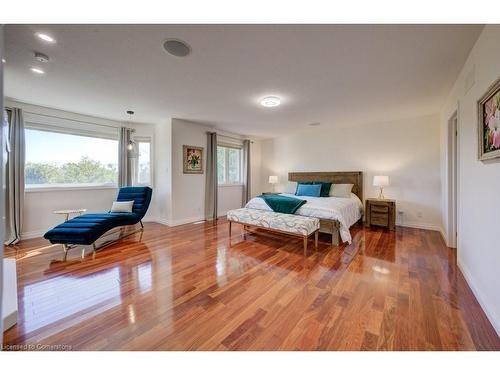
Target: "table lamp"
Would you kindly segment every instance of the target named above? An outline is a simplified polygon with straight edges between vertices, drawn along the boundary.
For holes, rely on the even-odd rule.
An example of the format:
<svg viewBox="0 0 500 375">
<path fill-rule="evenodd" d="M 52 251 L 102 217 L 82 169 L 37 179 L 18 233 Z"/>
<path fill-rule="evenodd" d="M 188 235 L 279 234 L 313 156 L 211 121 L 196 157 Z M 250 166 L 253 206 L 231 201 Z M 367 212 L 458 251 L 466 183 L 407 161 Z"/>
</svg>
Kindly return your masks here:
<svg viewBox="0 0 500 375">
<path fill-rule="evenodd" d="M 383 187 L 388 186 L 389 184 L 389 177 L 387 176 L 374 176 L 373 181 L 373 185 L 380 188 L 378 199 L 385 199 L 383 193 Z"/>
<path fill-rule="evenodd" d="M 268 181 L 271 185 L 272 183 L 272 191 L 274 194 L 275 190 L 275 184 L 279 183 L 278 182 L 278 176 L 269 176 L 269 181 Z"/>
</svg>

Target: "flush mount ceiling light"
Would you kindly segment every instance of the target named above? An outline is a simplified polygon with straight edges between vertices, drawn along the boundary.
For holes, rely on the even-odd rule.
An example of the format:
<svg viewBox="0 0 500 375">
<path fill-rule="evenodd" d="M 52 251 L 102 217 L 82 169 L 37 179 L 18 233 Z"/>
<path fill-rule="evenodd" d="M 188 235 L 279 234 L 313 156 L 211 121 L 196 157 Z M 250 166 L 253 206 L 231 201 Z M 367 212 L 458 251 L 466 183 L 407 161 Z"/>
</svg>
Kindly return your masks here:
<svg viewBox="0 0 500 375">
<path fill-rule="evenodd" d="M 163 46 L 167 53 L 177 57 L 184 57 L 190 54 L 191 52 L 191 47 L 185 42 L 181 40 L 177 39 L 167 39 L 167 40 L 163 42 Z"/>
<path fill-rule="evenodd" d="M 35 73 L 40 74 L 40 75 L 45 73 L 44 71 L 38 68 L 31 68 L 31 71 Z"/>
<path fill-rule="evenodd" d="M 6 64 L 4 63 L 6 63 L 6 59 L 2 58 L 1 62 L 2 60 L 2 63 Z"/>
<path fill-rule="evenodd" d="M 273 96 L 269 96 L 262 99 L 261 98 L 260 104 L 265 107 L 275 107 L 280 105 L 281 104 L 281 100 L 279 97 Z"/>
<path fill-rule="evenodd" d="M 55 39 L 52 37 L 46 34 L 42 33 L 36 33 L 35 35 L 39 38 L 43 40 L 44 41 L 51 43 L 55 43 Z"/>
</svg>

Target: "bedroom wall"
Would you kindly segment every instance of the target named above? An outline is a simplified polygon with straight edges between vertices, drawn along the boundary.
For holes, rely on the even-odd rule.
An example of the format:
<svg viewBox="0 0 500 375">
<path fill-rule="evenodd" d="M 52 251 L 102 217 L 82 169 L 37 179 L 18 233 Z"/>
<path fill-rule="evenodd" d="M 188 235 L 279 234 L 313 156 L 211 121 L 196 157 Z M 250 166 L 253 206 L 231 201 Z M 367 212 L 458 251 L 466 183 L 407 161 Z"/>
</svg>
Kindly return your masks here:
<svg viewBox="0 0 500 375">
<path fill-rule="evenodd" d="M 214 128 L 201 124 L 180 119 L 172 119 L 172 178 L 172 189 L 171 216 L 167 224 L 174 226 L 204 220 L 205 200 L 205 174 L 183 174 L 183 145 L 187 145 L 203 147 L 206 158 L 207 142 L 207 131 L 214 131 Z M 218 190 L 218 210 L 219 216 L 223 216 L 230 209 L 241 207 L 242 186 L 220 186 Z M 260 145 L 258 141 L 253 142 L 251 152 L 251 168 L 252 172 L 251 183 L 252 194 L 257 194 L 260 183 Z M 244 136 L 217 131 L 222 135 L 226 134 L 232 137 L 244 139 Z"/>
<path fill-rule="evenodd" d="M 206 158 L 207 137 L 206 133 L 209 129 L 208 127 L 195 123 L 178 119 L 172 119 L 172 197 L 172 215 L 170 225 L 176 225 L 203 220 L 204 216 L 205 174 L 183 174 L 183 145 L 187 145 L 203 147 Z"/>
<path fill-rule="evenodd" d="M 70 189 L 57 189 L 42 191 L 26 191 L 25 196 L 25 201 L 23 213 L 23 223 L 22 238 L 28 238 L 39 237 L 49 229 L 61 222 L 62 216 L 53 214 L 53 210 L 79 207 L 87 208 L 88 212 L 96 212 L 108 210 L 117 193 L 117 188 L 72 188 Z M 76 123 L 68 122 L 68 126 L 75 126 L 79 120 L 87 129 L 93 127 L 99 128 L 99 125 L 104 125 L 118 127 L 124 125 L 120 122 L 83 115 L 71 112 L 33 105 L 12 100 L 6 100 L 4 105 L 18 107 L 31 114 L 25 113 L 25 119 L 34 114 L 53 116 L 74 120 Z M 134 124 L 133 126 L 127 125 L 136 129 L 136 135 L 152 137 L 153 149 L 155 149 L 154 140 L 154 126 L 145 124 Z M 157 217 L 156 205 L 152 203 L 145 220 L 153 220 Z M 110 132 L 112 129 L 107 128 Z"/>
<path fill-rule="evenodd" d="M 364 171 L 364 197 L 376 197 L 379 191 L 372 185 L 373 175 L 386 174 L 390 176 L 390 186 L 384 189 L 385 197 L 397 199 L 397 210 L 404 213 L 397 215 L 397 224 L 437 230 L 441 230 L 440 195 L 440 170 L 439 115 L 431 115 L 421 117 L 363 125 L 324 125 L 308 128 L 300 133 L 280 137 L 264 141 L 262 147 L 262 189 L 268 190 L 272 187 L 267 182 L 268 175 L 278 175 L 281 182 L 286 182 L 288 171 Z M 283 189 L 283 185 L 278 185 L 277 190 Z"/>
<path fill-rule="evenodd" d="M 155 125 L 155 142 L 157 146 L 154 151 L 155 169 L 155 190 L 153 198 L 153 203 L 156 209 L 157 216 L 155 220 L 160 223 L 168 225 L 172 216 L 172 205 L 171 201 L 172 193 L 172 176 L 171 172 L 172 162 L 172 127 L 171 120 L 169 119 L 161 123 Z"/>
<path fill-rule="evenodd" d="M 448 120 L 458 108 L 458 215 L 457 260 L 459 266 L 485 312 L 500 335 L 500 294 L 498 290 L 498 271 L 500 267 L 500 256 L 498 236 L 500 225 L 500 159 L 495 159 L 485 163 L 478 160 L 477 151 L 478 144 L 477 133 L 477 101 L 494 81 L 500 78 L 500 50 L 497 45 L 500 38 L 500 25 L 487 25 L 481 34 L 471 52 L 441 112 L 441 154 L 443 189 L 443 222 L 448 223 L 448 211 L 447 198 L 448 190 L 446 145 L 448 141 L 447 132 Z"/>
</svg>

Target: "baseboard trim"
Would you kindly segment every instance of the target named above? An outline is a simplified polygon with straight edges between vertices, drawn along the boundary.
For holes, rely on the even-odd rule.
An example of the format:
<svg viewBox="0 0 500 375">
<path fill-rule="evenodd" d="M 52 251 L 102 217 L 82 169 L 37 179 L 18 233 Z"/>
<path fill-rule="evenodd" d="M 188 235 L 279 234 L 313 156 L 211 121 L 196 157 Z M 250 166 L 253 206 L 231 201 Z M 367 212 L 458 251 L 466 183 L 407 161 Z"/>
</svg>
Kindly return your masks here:
<svg viewBox="0 0 500 375">
<path fill-rule="evenodd" d="M 34 238 L 43 237 L 46 231 L 42 230 L 41 231 L 37 231 L 25 232 L 21 234 L 21 240 L 33 239 Z"/>
<path fill-rule="evenodd" d="M 500 320 L 498 321 L 495 320 L 495 316 L 488 307 L 489 306 L 485 303 L 485 299 L 482 295 L 477 287 L 471 274 L 465 265 L 457 258 L 457 264 L 465 279 L 485 314 L 488 319 L 492 325 L 498 335 L 500 336 Z"/>
<path fill-rule="evenodd" d="M 157 223 L 168 226 L 171 226 L 169 221 L 165 219 L 159 218 L 155 218 L 155 219 L 151 221 Z"/>
<path fill-rule="evenodd" d="M 205 220 L 205 216 L 198 216 L 196 217 L 173 220 L 167 220 L 159 219 L 162 221 L 156 221 L 162 224 L 163 224 L 174 227 L 186 224 L 188 224 L 200 221 Z"/>
<path fill-rule="evenodd" d="M 433 224 L 419 223 L 410 222 L 407 222 L 403 223 L 396 223 L 397 226 L 407 227 L 412 228 L 430 230 L 435 231 L 439 231 L 442 235 L 442 228 L 439 226 Z"/>
<path fill-rule="evenodd" d="M 158 220 L 162 220 L 156 217 L 147 216 L 142 219 L 143 222 L 158 222 Z"/>
</svg>

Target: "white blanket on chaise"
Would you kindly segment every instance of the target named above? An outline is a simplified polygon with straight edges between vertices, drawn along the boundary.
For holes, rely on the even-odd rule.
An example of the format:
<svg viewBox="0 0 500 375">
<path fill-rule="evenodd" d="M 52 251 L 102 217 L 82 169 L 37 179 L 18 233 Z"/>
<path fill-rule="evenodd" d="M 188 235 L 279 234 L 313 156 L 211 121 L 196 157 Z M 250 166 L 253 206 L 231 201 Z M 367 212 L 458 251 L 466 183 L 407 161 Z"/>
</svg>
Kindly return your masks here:
<svg viewBox="0 0 500 375">
<path fill-rule="evenodd" d="M 283 195 L 308 201 L 294 213 L 298 215 L 330 220 L 337 220 L 340 224 L 339 230 L 342 241 L 350 244 L 352 239 L 349 228 L 361 218 L 363 209 L 363 205 L 358 197 L 352 193 L 350 198 L 324 197 L 296 196 L 292 194 L 281 194 Z M 248 208 L 272 211 L 262 198 L 254 197 L 244 206 Z"/>
</svg>

